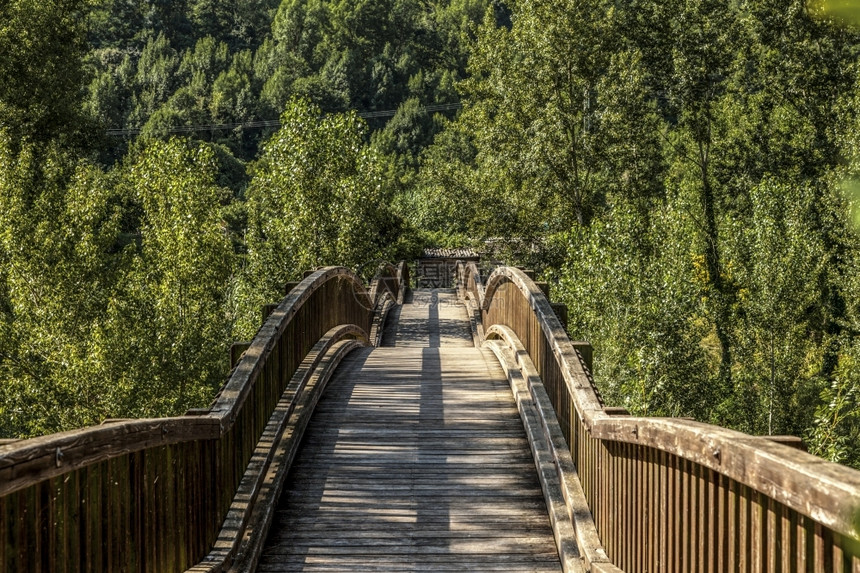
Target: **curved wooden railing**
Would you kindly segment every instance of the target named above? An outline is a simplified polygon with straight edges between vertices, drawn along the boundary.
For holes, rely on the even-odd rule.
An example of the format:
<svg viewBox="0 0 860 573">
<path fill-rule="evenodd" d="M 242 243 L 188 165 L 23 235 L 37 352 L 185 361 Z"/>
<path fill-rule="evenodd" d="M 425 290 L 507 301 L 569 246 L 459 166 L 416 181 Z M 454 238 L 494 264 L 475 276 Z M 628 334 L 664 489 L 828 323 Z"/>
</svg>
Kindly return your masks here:
<svg viewBox="0 0 860 573">
<path fill-rule="evenodd" d="M 380 345 L 386 318 L 390 309 L 395 305 L 403 303 L 404 296 L 409 284 L 409 269 L 405 261 L 401 261 L 396 267 L 390 263 L 384 262 L 380 264 L 370 285 L 369 292 L 371 300 L 375 301 L 374 312 L 374 320 L 369 334 L 371 343 L 375 346 Z"/>
<path fill-rule="evenodd" d="M 569 340 L 544 292 L 522 270 L 500 267 L 487 278 L 484 287 L 474 264 L 460 266 L 460 288 L 480 305 L 480 319 L 487 338 L 507 339 L 508 344 L 522 344 L 517 360 L 535 372 L 548 397 L 571 464 L 566 464 L 562 453 L 556 463 L 560 473 L 574 471 L 578 476 L 560 475 L 584 563 L 591 571 L 707 571 L 860 572 L 860 473 L 768 439 L 685 419 L 636 417 L 616 414 L 618 409 L 605 408 L 595 390 L 583 355 Z M 540 388 L 531 390 L 540 403 Z M 577 503 L 584 497 L 587 508 Z"/>
<path fill-rule="evenodd" d="M 377 269 L 375 276 L 370 284 L 369 290 L 369 294 L 372 300 L 377 301 L 381 300 L 383 293 L 387 292 L 397 304 L 402 304 L 405 291 L 409 283 L 409 271 L 408 266 L 405 261 L 401 261 L 397 266 L 387 262 L 380 263 Z"/>
<path fill-rule="evenodd" d="M 273 462 L 275 450 L 295 448 L 313 405 L 336 363 L 352 348 L 367 343 L 382 292 L 396 299 L 405 287 L 398 270 L 373 282 L 386 285 L 369 294 L 356 275 L 346 268 L 330 267 L 308 273 L 268 315 L 253 341 L 248 345 L 210 409 L 183 416 L 158 419 L 124 420 L 0 446 L 0 570 L 9 571 L 154 571 L 159 572 L 240 570 L 254 561 L 255 534 L 247 524 L 266 524 L 266 509 L 259 502 L 273 503 L 285 470 L 281 461 Z"/>
</svg>

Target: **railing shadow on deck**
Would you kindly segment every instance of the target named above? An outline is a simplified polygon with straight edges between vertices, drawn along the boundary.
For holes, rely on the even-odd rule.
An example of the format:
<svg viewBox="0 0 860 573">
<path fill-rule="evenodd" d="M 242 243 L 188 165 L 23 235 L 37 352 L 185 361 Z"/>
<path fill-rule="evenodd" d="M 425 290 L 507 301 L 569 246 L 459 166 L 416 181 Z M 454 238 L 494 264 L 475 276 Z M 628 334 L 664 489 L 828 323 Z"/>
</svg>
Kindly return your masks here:
<svg viewBox="0 0 860 573">
<path fill-rule="evenodd" d="M 277 533 L 296 534 L 296 529 L 288 529 L 291 523 L 282 515 L 286 509 L 299 514 L 318 511 L 324 505 L 340 505 L 339 510 L 347 515 L 349 509 L 350 501 L 324 501 L 323 496 L 329 479 L 332 461 L 337 443 L 337 437 L 330 437 L 326 439 L 317 439 L 312 446 L 313 458 L 325 460 L 327 462 L 314 464 L 315 476 L 320 479 L 310 487 L 304 487 L 299 498 L 292 492 L 285 492 L 277 498 L 271 533 L 266 540 L 267 552 L 278 551 L 281 540 Z M 308 558 L 313 556 L 308 554 L 309 546 L 293 543 L 290 547 L 289 555 L 278 555 L 279 564 L 287 563 L 300 570 Z M 340 381 L 336 396 L 327 395 L 327 399 L 336 402 L 339 407 L 349 401 L 353 393 L 357 380 L 350 377 L 343 377 Z M 353 369 L 360 370 L 367 358 L 367 354 L 360 351 L 351 355 L 348 361 L 344 364 Z M 296 479 L 296 471 L 300 476 L 303 471 L 300 457 L 290 470 L 290 476 L 287 481 Z M 261 554 L 261 566 L 266 567 L 266 549 Z M 370 522 L 377 516 L 365 516 Z M 307 448 L 308 444 L 304 442 L 303 448 Z"/>
<path fill-rule="evenodd" d="M 377 344 L 387 311 L 403 298 L 409 282 L 407 265 L 381 265 L 368 291 L 351 270 L 334 266 L 307 273 L 303 281 L 288 285 L 285 299 L 263 311 L 268 315 L 253 341 L 230 353 L 235 367 L 210 408 L 171 418 L 112 421 L 99 426 L 0 445 L 0 571 L 186 571 L 222 571 L 245 568 L 255 557 L 246 553 L 261 533 L 249 531 L 251 521 L 266 522 L 266 508 L 258 508 L 258 496 L 272 504 L 272 476 L 285 470 L 274 458 L 295 446 L 330 373 L 345 354 L 359 345 Z"/>
<path fill-rule="evenodd" d="M 549 302 L 546 285 L 536 284 L 523 270 L 501 266 L 484 280 L 474 263 L 459 265 L 458 292 L 470 308 L 476 339 L 499 339 L 511 349 L 530 384 L 535 403 L 546 402 L 545 441 L 558 444 L 555 463 L 585 568 L 592 571 L 783 572 L 860 573 L 860 473 L 779 443 L 779 438 L 757 437 L 688 419 L 633 417 L 616 408 L 605 408 L 590 374 L 590 345 L 570 341 L 556 312 L 566 320 L 565 310 Z"/>
</svg>

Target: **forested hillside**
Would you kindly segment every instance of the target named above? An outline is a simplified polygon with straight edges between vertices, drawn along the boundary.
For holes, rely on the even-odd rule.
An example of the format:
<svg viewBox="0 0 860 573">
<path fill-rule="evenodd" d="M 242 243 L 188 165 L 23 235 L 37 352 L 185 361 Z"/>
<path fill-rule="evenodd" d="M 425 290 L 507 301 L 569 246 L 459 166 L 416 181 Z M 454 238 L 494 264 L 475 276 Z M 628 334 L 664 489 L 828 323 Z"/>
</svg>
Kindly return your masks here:
<svg viewBox="0 0 860 573">
<path fill-rule="evenodd" d="M 228 342 L 251 336 L 259 322 L 259 305 L 277 298 L 280 286 L 309 267 L 337 263 L 363 270 L 377 258 L 411 257 L 421 244 L 501 246 L 507 262 L 534 265 L 570 309 L 570 335 L 594 343 L 597 381 L 608 401 L 642 414 L 690 416 L 758 434 L 801 434 L 815 453 L 860 467 L 860 196 L 857 31 L 821 4 L 794 0 L 700 1 L 508 0 L 304 0 L 58 1 L 11 0 L 0 8 L 0 435 L 29 436 L 99 422 L 106 417 L 158 416 L 206 404 L 224 377 Z"/>
<path fill-rule="evenodd" d="M 257 127 L 218 127 L 277 120 L 290 98 L 306 97 L 328 113 L 351 110 L 378 112 L 400 110 L 382 136 L 388 149 L 412 154 L 429 141 L 434 133 L 433 117 L 418 110 L 424 105 L 459 102 L 455 84 L 464 77 L 470 34 L 487 9 L 487 0 L 424 2 L 416 0 L 377 0 L 357 2 L 327 2 L 320 0 L 244 0 L 236 3 L 223 0 L 183 0 L 175 2 L 134 2 L 107 0 L 92 11 L 88 22 L 90 46 L 86 63 L 91 72 L 84 108 L 118 136 L 140 133 L 160 137 L 174 130 L 188 128 L 199 138 L 225 144 L 236 157 L 251 159 L 273 130 Z M 374 128 L 386 127 L 386 121 L 376 122 Z"/>
<path fill-rule="evenodd" d="M 372 271 L 375 259 L 409 257 L 418 243 L 393 205 L 415 163 L 416 153 L 431 141 L 442 120 L 423 110 L 427 104 L 458 103 L 457 83 L 465 76 L 468 48 L 488 5 L 484 1 L 424 2 L 413 0 L 355 2 L 223 0 L 164 2 L 112 0 L 16 0 L 0 5 L 0 379 L 0 435 L 31 436 L 100 422 L 106 417 L 166 416 L 208 403 L 226 374 L 226 351 L 231 341 L 251 337 L 259 325 L 259 305 L 279 299 L 285 282 L 320 264 L 344 264 Z M 369 126 L 355 112 L 393 111 L 397 113 Z M 266 127 L 223 127 L 265 121 Z"/>
</svg>

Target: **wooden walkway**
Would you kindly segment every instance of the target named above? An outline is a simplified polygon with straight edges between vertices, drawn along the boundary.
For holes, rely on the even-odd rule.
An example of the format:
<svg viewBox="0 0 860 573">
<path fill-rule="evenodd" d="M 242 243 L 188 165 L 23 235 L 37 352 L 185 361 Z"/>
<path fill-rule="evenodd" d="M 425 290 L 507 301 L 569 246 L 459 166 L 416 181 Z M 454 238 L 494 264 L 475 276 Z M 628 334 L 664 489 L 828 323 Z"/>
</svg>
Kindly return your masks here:
<svg viewBox="0 0 860 573">
<path fill-rule="evenodd" d="M 524 431 L 505 376 L 491 352 L 474 348 L 465 311 L 452 290 L 417 291 L 411 301 L 391 316 L 383 340 L 384 347 L 355 351 L 342 363 L 316 409 L 287 482 L 257 571 L 561 571 L 544 500 Z"/>
</svg>

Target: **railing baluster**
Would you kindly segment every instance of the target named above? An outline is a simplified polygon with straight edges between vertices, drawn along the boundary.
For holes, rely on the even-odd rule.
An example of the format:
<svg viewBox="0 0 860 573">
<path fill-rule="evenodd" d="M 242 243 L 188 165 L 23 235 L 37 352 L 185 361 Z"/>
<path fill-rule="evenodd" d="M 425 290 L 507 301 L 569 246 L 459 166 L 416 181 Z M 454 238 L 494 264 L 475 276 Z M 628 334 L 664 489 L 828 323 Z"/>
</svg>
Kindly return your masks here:
<svg viewBox="0 0 860 573">
<path fill-rule="evenodd" d="M 680 491 L 680 482 L 679 459 L 675 456 L 669 454 L 669 497 L 668 506 L 669 520 L 668 527 L 669 539 L 666 559 L 667 561 L 667 570 L 671 573 L 676 573 L 680 571 L 678 566 L 679 542 L 681 538 L 680 505 L 679 501 Z"/>
</svg>

